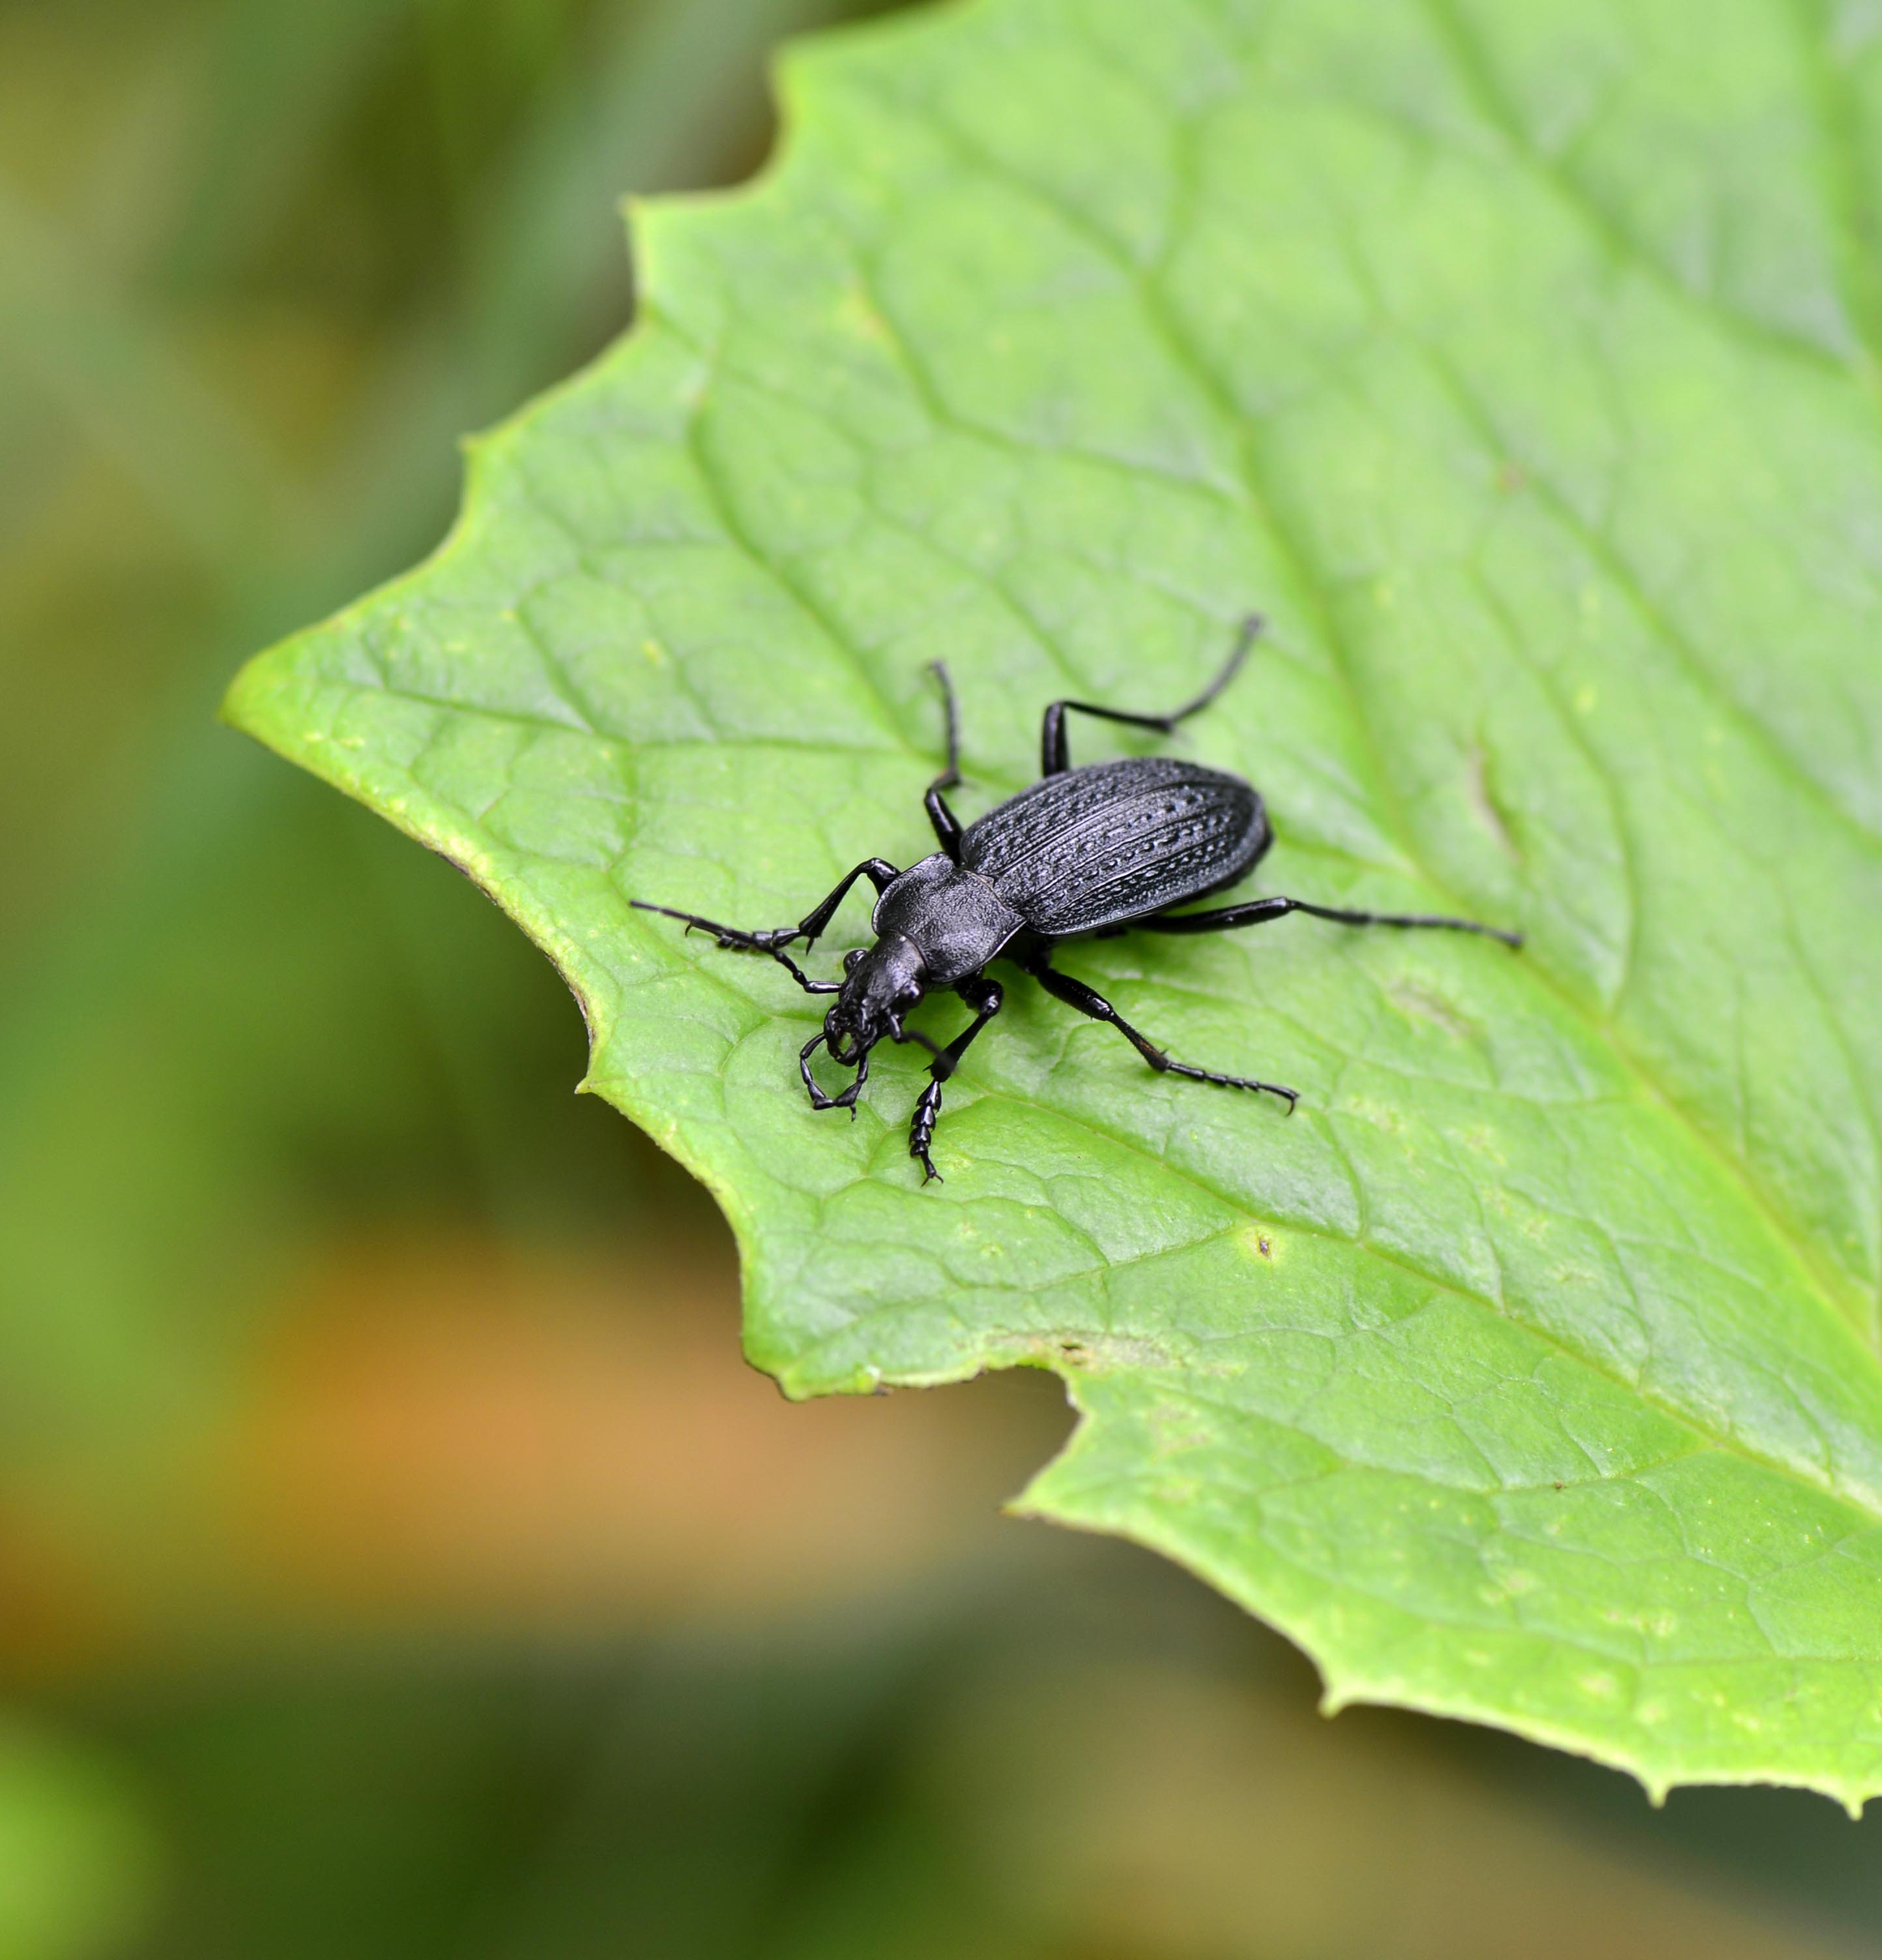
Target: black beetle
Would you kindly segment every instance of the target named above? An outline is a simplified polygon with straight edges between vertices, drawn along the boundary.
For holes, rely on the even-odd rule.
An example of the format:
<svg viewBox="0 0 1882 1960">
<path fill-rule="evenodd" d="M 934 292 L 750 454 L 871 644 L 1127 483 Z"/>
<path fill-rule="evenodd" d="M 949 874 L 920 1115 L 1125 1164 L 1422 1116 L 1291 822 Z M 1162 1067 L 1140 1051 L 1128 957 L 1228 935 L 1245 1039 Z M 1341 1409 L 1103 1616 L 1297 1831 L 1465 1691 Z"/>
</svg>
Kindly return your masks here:
<svg viewBox="0 0 1882 1960">
<path fill-rule="evenodd" d="M 1280 1085 L 1221 1074 L 1173 1061 L 1095 991 L 1050 966 L 1052 943 L 1076 936 L 1110 937 L 1135 928 L 1177 934 L 1234 929 L 1301 912 L 1345 924 L 1445 928 L 1483 934 L 1519 947 L 1521 935 L 1461 918 L 1345 911 L 1281 896 L 1174 916 L 1170 909 L 1237 881 L 1259 861 L 1273 840 L 1259 794 L 1240 778 L 1187 762 L 1145 757 L 1072 767 L 1064 720 L 1069 710 L 1166 733 L 1215 700 L 1240 669 L 1263 622 L 1253 615 L 1244 621 L 1227 664 L 1201 695 L 1166 715 L 1134 713 L 1078 701 L 1058 700 L 1046 708 L 1042 727 L 1042 779 L 963 829 L 944 797 L 960 781 L 957 708 L 946 667 L 933 663 L 946 705 L 947 765 L 925 793 L 925 808 L 942 848 L 903 872 L 880 858 L 858 864 L 797 926 L 747 932 L 662 905 L 632 902 L 712 934 L 721 947 L 765 952 L 783 965 L 808 994 L 837 995 L 820 1030 L 800 1052 L 801 1074 L 814 1109 L 855 1108 L 874 1045 L 883 1038 L 920 1043 L 934 1058 L 911 1122 L 909 1152 L 936 1179 L 929 1150 L 946 1082 L 971 1042 L 1003 1005 L 1003 989 L 982 970 L 996 957 L 1006 957 L 1079 1012 L 1116 1026 L 1154 1070 L 1229 1087 L 1268 1091 L 1294 1108 L 1298 1093 Z M 874 945 L 848 953 L 842 982 L 811 980 L 783 949 L 799 940 L 812 945 L 858 877 L 875 886 Z M 904 1017 L 929 991 L 952 988 L 976 1017 L 944 1048 L 904 1024 Z M 833 1098 L 813 1078 L 810 1058 L 821 1045 L 856 1078 Z"/>
</svg>

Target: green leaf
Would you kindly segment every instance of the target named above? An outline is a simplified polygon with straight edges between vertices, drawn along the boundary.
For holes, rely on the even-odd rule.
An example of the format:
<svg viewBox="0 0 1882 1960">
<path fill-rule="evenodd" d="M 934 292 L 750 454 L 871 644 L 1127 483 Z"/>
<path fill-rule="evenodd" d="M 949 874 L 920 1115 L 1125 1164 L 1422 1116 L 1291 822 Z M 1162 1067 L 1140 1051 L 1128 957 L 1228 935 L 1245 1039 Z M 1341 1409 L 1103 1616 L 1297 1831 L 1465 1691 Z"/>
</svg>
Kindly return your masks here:
<svg viewBox="0 0 1882 1960">
<path fill-rule="evenodd" d="M 1319 1661 L 1333 1705 L 1365 1698 L 1490 1720 L 1671 1782 L 1772 1779 L 1858 1799 L 1882 1788 L 1882 278 L 1873 249 L 1882 75 L 1874 25 L 1804 0 L 1329 0 L 1138 6 L 1132 0 L 990 0 L 818 46 L 788 64 L 784 159 L 749 192 L 641 213 L 642 320 L 596 368 L 474 447 L 466 514 L 423 570 L 252 664 L 231 695 L 231 718 L 459 862 L 551 953 L 583 1001 L 594 1039 L 589 1080 L 711 1185 L 745 1249 L 750 1354 L 795 1395 L 947 1380 L 1022 1362 L 1063 1374 L 1084 1420 L 1024 1507 L 1159 1548 L 1291 1634 Z M 919 795 L 941 752 L 928 660 L 945 654 L 961 689 L 973 809 L 1028 780 L 1042 704 L 1062 693 L 1156 709 L 1196 690 L 1251 606 L 1273 623 L 1247 675 L 1180 742 L 1261 784 L 1279 833 L 1259 889 L 1520 924 L 1527 947 L 1293 921 L 1237 937 L 1089 943 L 1063 960 L 1183 1058 L 1298 1086 L 1301 1110 L 1148 1074 L 1123 1042 L 1021 982 L 949 1090 L 929 1188 L 905 1153 L 920 1055 L 881 1053 L 858 1122 L 807 1109 L 795 1062 L 818 1010 L 780 970 L 629 908 L 638 897 L 756 927 L 795 919 L 858 858 L 927 851 Z M 855 900 L 817 961 L 864 937 Z M 1080 725 L 1081 755 L 1111 752 L 1117 731 Z"/>
</svg>

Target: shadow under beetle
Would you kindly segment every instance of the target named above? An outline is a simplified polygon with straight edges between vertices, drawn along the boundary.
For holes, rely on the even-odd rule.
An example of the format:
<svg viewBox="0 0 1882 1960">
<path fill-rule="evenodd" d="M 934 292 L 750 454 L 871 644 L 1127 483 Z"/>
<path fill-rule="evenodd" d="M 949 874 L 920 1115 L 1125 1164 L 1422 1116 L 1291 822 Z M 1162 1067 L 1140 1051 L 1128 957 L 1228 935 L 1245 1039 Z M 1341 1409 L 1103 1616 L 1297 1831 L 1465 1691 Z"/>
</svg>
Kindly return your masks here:
<svg viewBox="0 0 1882 1960">
<path fill-rule="evenodd" d="M 1255 866 L 1273 841 L 1260 795 L 1241 778 L 1175 759 L 1134 758 L 1074 768 L 1069 762 L 1065 718 L 1072 711 L 1167 734 L 1216 699 L 1238 672 L 1263 622 L 1254 615 L 1244 621 L 1226 666 L 1197 697 L 1166 714 L 1138 714 L 1079 701 L 1056 700 L 1045 709 L 1042 727 L 1042 779 L 963 828 L 944 799 L 960 780 L 957 706 L 944 665 L 933 663 L 946 707 L 947 764 L 923 799 L 941 849 L 902 872 L 879 857 L 858 864 L 798 925 L 750 932 L 645 901 L 633 903 L 713 934 L 720 947 L 764 952 L 785 966 L 807 994 L 836 995 L 820 1030 L 801 1050 L 800 1072 L 814 1109 L 855 1108 L 874 1045 L 884 1038 L 923 1045 L 934 1058 L 912 1119 L 909 1149 L 929 1179 L 938 1177 L 929 1153 L 945 1083 L 974 1038 L 1002 1008 L 1004 990 L 982 971 L 995 957 L 1006 957 L 1080 1013 L 1115 1026 L 1154 1070 L 1228 1087 L 1269 1092 L 1294 1109 L 1298 1093 L 1280 1085 L 1216 1072 L 1173 1060 L 1094 990 L 1050 965 L 1052 945 L 1073 936 L 1110 937 L 1135 928 L 1176 934 L 1232 930 L 1301 912 L 1347 925 L 1441 928 L 1481 934 L 1519 947 L 1521 935 L 1465 919 L 1345 910 L 1280 896 L 1184 915 L 1170 909 L 1234 883 Z M 869 878 L 879 894 L 872 918 L 875 943 L 846 953 L 842 982 L 811 980 L 784 950 L 801 939 L 809 950 L 858 877 Z M 928 992 L 951 988 L 974 1011 L 975 1020 L 944 1047 L 904 1025 L 904 1017 Z M 810 1058 L 820 1045 L 856 1077 L 833 1097 L 814 1080 Z"/>
</svg>

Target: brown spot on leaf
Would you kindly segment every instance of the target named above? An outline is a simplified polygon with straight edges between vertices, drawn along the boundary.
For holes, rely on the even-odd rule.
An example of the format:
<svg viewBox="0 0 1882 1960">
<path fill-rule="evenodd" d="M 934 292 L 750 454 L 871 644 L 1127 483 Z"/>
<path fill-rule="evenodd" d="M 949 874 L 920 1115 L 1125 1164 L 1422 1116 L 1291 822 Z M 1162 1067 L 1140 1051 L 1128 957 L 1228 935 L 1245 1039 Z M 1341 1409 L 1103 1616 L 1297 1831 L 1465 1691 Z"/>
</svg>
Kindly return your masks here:
<svg viewBox="0 0 1882 1960">
<path fill-rule="evenodd" d="M 1496 798 L 1486 752 L 1480 745 L 1473 745 L 1467 756 L 1466 785 L 1473 812 L 1500 849 L 1513 863 L 1520 863 L 1521 857 L 1510 826 Z"/>
</svg>

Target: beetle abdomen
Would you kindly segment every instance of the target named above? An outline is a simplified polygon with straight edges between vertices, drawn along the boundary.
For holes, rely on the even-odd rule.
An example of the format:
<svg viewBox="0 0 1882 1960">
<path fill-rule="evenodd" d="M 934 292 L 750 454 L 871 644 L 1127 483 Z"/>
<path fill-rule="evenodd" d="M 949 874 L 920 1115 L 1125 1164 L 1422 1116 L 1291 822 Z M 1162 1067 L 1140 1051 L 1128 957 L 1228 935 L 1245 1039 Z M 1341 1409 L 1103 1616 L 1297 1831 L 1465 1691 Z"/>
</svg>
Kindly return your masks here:
<svg viewBox="0 0 1882 1960">
<path fill-rule="evenodd" d="M 986 814 L 967 829 L 962 839 L 960 863 L 986 878 L 1032 929 L 1052 936 L 1088 931 L 1158 912 L 1225 884 L 1250 869 L 1266 848 L 1270 837 L 1260 798 L 1250 784 L 1233 775 L 1170 759 L 1145 758 L 1089 765 L 1046 778 Z"/>
</svg>

